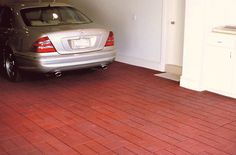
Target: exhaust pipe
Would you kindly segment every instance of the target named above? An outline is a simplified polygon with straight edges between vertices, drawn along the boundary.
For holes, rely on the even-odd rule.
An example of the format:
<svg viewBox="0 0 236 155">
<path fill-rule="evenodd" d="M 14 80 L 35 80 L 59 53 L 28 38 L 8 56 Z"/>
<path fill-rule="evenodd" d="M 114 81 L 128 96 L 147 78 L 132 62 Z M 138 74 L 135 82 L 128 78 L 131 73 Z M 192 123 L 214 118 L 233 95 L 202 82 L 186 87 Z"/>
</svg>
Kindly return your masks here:
<svg viewBox="0 0 236 155">
<path fill-rule="evenodd" d="M 55 72 L 54 75 L 58 78 L 62 76 L 62 73 L 58 71 L 59 72 Z"/>
<path fill-rule="evenodd" d="M 108 68 L 108 66 L 106 65 L 101 65 L 102 70 L 107 70 Z"/>
</svg>

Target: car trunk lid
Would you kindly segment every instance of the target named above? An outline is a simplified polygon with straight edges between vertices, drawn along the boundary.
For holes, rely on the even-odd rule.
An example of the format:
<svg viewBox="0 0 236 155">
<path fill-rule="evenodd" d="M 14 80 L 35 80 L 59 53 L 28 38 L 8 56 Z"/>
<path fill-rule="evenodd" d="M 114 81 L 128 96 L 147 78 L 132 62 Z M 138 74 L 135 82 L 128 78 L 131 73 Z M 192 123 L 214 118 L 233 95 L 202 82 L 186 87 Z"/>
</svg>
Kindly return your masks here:
<svg viewBox="0 0 236 155">
<path fill-rule="evenodd" d="M 67 26 L 55 26 L 47 29 L 43 28 L 34 28 L 30 30 L 35 31 L 41 35 L 40 37 L 42 37 L 47 36 L 50 40 L 58 53 L 61 54 L 75 54 L 89 52 L 102 50 L 104 47 L 106 43 L 107 39 L 109 35 L 109 31 L 106 30 L 102 28 L 95 28 L 87 26 L 88 28 L 83 27 L 77 28 L 79 27 Z"/>
<path fill-rule="evenodd" d="M 108 32 L 102 29 L 79 29 L 77 30 L 63 31 L 51 33 L 46 34 L 49 38 L 56 49 L 58 53 L 63 54 L 82 53 L 86 52 L 97 51 L 103 49 L 106 41 L 107 35 L 108 37 Z"/>
</svg>

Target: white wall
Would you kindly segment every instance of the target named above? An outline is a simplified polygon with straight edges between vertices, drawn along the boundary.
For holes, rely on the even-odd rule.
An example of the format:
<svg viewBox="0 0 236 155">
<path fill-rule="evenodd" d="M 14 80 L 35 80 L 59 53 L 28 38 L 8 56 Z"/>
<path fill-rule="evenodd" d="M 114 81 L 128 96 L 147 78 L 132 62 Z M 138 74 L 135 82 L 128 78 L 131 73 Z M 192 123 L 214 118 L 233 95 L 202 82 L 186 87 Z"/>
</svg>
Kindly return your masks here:
<svg viewBox="0 0 236 155">
<path fill-rule="evenodd" d="M 213 27 L 225 25 L 236 25 L 236 11 L 235 7 L 236 5 L 236 1 L 234 0 L 207 0 L 206 4 L 209 10 L 207 10 L 208 21 L 207 21 L 208 31 L 212 29 Z"/>
<path fill-rule="evenodd" d="M 139 66 L 147 67 L 152 69 L 161 70 L 161 56 L 162 22 L 162 0 L 150 0 L 146 1 L 142 0 L 83 0 L 70 0 L 69 2 L 90 16 L 96 22 L 101 24 L 106 25 L 112 29 L 115 33 L 116 37 L 117 51 L 118 51 L 117 60 L 123 62 Z"/>
<path fill-rule="evenodd" d="M 184 48 L 183 67 L 182 75 L 181 80 L 181 86 L 191 89 L 201 91 L 202 66 L 203 60 L 204 42 L 206 14 L 205 1 L 207 0 L 186 0 L 185 32 Z"/>
<path fill-rule="evenodd" d="M 191 89 L 200 91 L 204 90 L 203 85 L 203 64 L 204 60 L 205 40 L 206 35 L 211 31 L 213 27 L 221 26 L 229 24 L 232 25 L 236 25 L 236 10 L 235 8 L 236 4 L 236 0 L 186 0 L 185 35 L 184 51 L 183 70 L 183 74 L 181 78 L 181 86 Z"/>
</svg>

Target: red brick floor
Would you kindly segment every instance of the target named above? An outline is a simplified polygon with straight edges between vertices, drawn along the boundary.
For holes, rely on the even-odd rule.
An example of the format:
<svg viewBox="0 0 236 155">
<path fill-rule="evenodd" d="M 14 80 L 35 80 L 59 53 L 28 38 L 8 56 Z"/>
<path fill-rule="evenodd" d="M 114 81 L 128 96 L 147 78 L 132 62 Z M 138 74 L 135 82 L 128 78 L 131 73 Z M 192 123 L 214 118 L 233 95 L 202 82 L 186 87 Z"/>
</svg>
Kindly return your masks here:
<svg viewBox="0 0 236 155">
<path fill-rule="evenodd" d="M 204 155 L 211 154 L 213 155 L 236 154 L 236 100 L 220 96 L 206 92 L 200 93 L 184 89 L 179 87 L 178 83 L 152 76 L 156 71 L 139 68 L 119 63 L 115 63 L 106 71 L 81 71 L 74 73 L 68 73 L 59 79 L 37 78 L 36 77 L 30 78 L 20 83 L 11 83 L 0 77 L 0 154 L 24 155 L 25 154 L 63 154 L 67 155 L 78 154 L 84 154 L 88 155 L 97 154 L 139 154 L 144 155 L 149 154 L 178 155 L 193 154 Z"/>
</svg>

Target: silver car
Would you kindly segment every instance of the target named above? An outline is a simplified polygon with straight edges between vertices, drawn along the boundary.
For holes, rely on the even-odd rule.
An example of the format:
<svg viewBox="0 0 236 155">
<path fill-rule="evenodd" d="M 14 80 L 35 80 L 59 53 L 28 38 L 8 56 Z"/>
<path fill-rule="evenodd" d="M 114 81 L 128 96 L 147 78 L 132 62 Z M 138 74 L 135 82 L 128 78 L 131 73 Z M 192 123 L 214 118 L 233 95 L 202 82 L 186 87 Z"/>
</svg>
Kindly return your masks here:
<svg viewBox="0 0 236 155">
<path fill-rule="evenodd" d="M 60 75 L 62 71 L 73 70 L 84 68 L 97 67 L 105 67 L 109 64 L 114 61 L 116 52 L 114 46 L 114 36 L 113 32 L 106 29 L 105 28 L 94 23 L 82 13 L 76 9 L 66 4 L 60 3 L 32 3 L 31 2 L 22 4 L 20 3 L 8 4 L 0 7 L 0 50 L 2 69 L 10 80 L 15 81 L 20 80 L 22 71 L 28 71 L 46 73 L 55 73 L 56 75 Z"/>
</svg>

